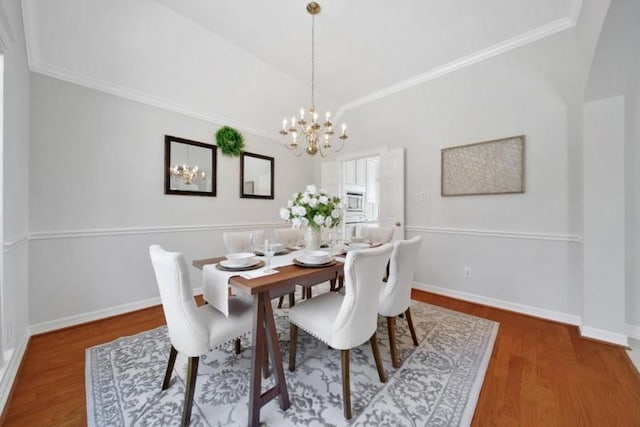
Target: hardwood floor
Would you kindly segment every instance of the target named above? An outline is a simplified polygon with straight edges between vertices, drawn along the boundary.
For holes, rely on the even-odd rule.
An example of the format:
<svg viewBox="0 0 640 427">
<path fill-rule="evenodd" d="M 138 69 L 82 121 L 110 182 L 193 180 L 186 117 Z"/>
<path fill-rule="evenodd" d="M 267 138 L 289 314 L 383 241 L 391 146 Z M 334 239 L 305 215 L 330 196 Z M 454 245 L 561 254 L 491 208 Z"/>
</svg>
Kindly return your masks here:
<svg viewBox="0 0 640 427">
<path fill-rule="evenodd" d="M 560 324 L 414 290 L 415 299 L 500 322 L 499 332 L 473 420 L 473 426 L 640 426 L 640 377 L 622 348 L 580 338 L 576 327 Z M 165 324 L 160 306 L 32 337 L 10 400 L 3 415 L 4 426 L 86 426 L 84 357 L 86 348 Z"/>
</svg>

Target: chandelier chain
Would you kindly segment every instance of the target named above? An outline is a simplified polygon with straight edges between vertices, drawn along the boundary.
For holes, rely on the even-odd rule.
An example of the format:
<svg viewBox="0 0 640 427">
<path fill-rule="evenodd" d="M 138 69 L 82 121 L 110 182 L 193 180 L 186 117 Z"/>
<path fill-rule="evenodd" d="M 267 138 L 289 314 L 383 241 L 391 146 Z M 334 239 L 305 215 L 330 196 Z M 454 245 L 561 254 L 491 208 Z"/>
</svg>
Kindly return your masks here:
<svg viewBox="0 0 640 427">
<path fill-rule="evenodd" d="M 314 100 L 315 92 L 315 15 L 312 15 L 312 32 L 311 36 L 312 46 L 312 50 L 311 54 L 312 58 L 311 83 L 311 107 L 315 109 L 315 98 Z"/>
<path fill-rule="evenodd" d="M 321 6 L 316 2 L 311 1 L 307 6 L 307 11 L 312 15 L 311 36 L 311 106 L 308 110 L 300 109 L 299 120 L 293 115 L 290 122 L 286 116 L 282 122 L 282 128 L 279 132 L 283 139 L 283 145 L 299 157 L 304 152 L 312 156 L 318 153 L 323 157 L 332 152 L 340 151 L 344 146 L 344 142 L 348 137 L 346 133 L 346 124 L 342 123 L 342 130 L 338 137 L 341 143 L 339 147 L 332 145 L 331 140 L 335 133 L 333 123 L 330 117 L 331 112 L 327 111 L 324 119 L 320 118 L 315 105 L 315 77 L 316 73 L 315 66 L 315 15 L 320 14 Z M 291 140 L 286 141 L 288 135 Z M 308 116 L 304 117 L 306 112 Z"/>
</svg>

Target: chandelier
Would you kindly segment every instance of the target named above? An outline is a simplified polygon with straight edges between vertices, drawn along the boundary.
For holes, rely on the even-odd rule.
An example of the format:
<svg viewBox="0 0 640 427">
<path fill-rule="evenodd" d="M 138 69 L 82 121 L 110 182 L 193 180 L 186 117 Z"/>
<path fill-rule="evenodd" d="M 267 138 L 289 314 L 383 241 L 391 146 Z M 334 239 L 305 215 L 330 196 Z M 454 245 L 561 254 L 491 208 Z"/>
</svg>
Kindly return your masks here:
<svg viewBox="0 0 640 427">
<path fill-rule="evenodd" d="M 320 5 L 316 2 L 307 3 L 306 9 L 312 16 L 311 49 L 311 107 L 307 110 L 308 116 L 305 117 L 305 109 L 301 107 L 298 121 L 293 115 L 290 124 L 286 118 L 282 121 L 282 128 L 279 133 L 282 135 L 284 146 L 292 151 L 298 157 L 302 155 L 305 151 L 312 156 L 318 153 L 324 158 L 331 151 L 336 152 L 341 150 L 344 146 L 344 142 L 348 137 L 346 133 L 346 125 L 342 124 L 341 135 L 338 137 L 342 143 L 340 147 L 335 150 L 331 143 L 331 139 L 334 134 L 333 125 L 330 118 L 330 113 L 328 110 L 325 115 L 325 120 L 322 125 L 318 120 L 318 112 L 315 106 L 314 91 L 315 93 L 315 15 L 319 14 L 321 10 Z M 287 135 L 291 135 L 288 141 Z M 302 143 L 299 141 L 303 139 Z"/>
<path fill-rule="evenodd" d="M 186 185 L 190 185 L 195 184 L 202 180 L 206 179 L 206 173 L 202 170 L 196 165 L 191 165 L 189 147 L 187 144 L 186 149 L 186 160 L 184 163 L 175 165 L 170 167 L 170 174 L 171 176 L 181 180 Z"/>
<path fill-rule="evenodd" d="M 177 177 L 182 180 L 184 184 L 189 185 L 194 184 L 196 181 L 205 179 L 206 175 L 205 171 L 201 171 L 198 166 L 192 166 L 187 163 L 183 163 L 185 164 L 172 166 L 170 170 L 171 176 Z"/>
</svg>

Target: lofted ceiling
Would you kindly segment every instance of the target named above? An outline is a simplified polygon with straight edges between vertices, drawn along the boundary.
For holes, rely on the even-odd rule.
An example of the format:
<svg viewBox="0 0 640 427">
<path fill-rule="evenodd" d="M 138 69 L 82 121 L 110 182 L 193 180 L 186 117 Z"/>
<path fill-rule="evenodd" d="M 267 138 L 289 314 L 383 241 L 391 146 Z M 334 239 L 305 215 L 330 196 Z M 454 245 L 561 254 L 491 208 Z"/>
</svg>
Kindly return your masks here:
<svg viewBox="0 0 640 427">
<path fill-rule="evenodd" d="M 277 138 L 277 126 L 285 115 L 289 116 L 310 101 L 310 50 L 311 16 L 305 11 L 305 0 L 245 0 L 223 1 L 200 0 L 59 0 L 55 2 L 23 0 L 29 60 L 33 71 L 219 123 L 231 124 L 270 138 Z M 321 0 L 322 12 L 316 17 L 316 104 L 322 110 L 330 109 L 340 114 L 350 109 L 571 27 L 575 24 L 582 0 L 396 0 Z"/>
</svg>

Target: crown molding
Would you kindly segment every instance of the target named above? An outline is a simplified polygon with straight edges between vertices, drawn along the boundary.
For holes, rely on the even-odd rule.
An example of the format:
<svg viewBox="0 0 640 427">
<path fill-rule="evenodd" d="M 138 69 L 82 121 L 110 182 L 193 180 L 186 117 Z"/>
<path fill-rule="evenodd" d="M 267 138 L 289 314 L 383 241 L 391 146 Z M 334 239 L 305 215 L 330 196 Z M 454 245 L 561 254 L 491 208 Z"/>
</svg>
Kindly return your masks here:
<svg viewBox="0 0 640 427">
<path fill-rule="evenodd" d="M 137 90 L 81 74 L 70 70 L 55 66 L 36 60 L 32 57 L 30 61 L 31 71 L 52 77 L 78 85 L 104 92 L 113 95 L 156 107 L 162 109 L 198 119 L 217 125 L 225 124 L 249 133 L 260 136 L 273 141 L 279 141 L 278 137 L 272 132 L 267 131 L 233 119 L 225 116 L 210 114 L 191 109 L 185 106 L 174 103 L 165 99 L 153 96 Z"/>
<path fill-rule="evenodd" d="M 339 107 L 334 121 L 338 121 L 346 111 L 387 97 L 464 68 L 506 52 L 523 46 L 576 26 L 583 0 L 574 0 L 571 6 L 567 17 L 562 18 L 494 45 L 490 47 L 473 53 L 408 79 L 399 82 L 351 101 Z"/>
<path fill-rule="evenodd" d="M 279 142 L 279 137 L 270 131 L 258 128 L 222 115 L 201 112 L 146 93 L 88 76 L 43 62 L 39 51 L 37 25 L 31 0 L 22 0 L 23 17 L 29 67 L 31 71 L 135 101 L 219 125 L 225 123 L 249 133 Z M 346 111 L 382 99 L 498 55 L 574 27 L 578 20 L 583 0 L 573 0 L 567 16 L 512 38 L 430 70 L 426 72 L 353 100 L 339 107 L 333 120 L 337 122 Z"/>
</svg>

